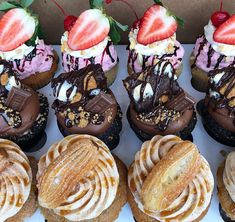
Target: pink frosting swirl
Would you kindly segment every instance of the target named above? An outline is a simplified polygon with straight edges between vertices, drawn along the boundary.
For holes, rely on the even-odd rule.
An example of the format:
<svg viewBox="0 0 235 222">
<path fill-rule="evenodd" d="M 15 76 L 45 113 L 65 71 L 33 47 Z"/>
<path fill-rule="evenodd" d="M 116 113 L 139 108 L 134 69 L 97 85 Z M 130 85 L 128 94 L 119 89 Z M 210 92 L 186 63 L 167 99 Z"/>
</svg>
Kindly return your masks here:
<svg viewBox="0 0 235 222">
<path fill-rule="evenodd" d="M 211 45 L 206 39 L 204 35 L 198 38 L 195 44 L 193 51 L 193 56 L 196 57 L 195 64 L 196 66 L 206 72 L 208 72 L 210 71 L 218 68 L 219 69 L 226 67 L 232 64 L 235 64 L 235 57 L 233 56 L 227 56 L 220 54 L 222 53 L 217 52 L 213 49 Z"/>
<path fill-rule="evenodd" d="M 90 58 L 85 58 L 75 57 L 65 52 L 62 53 L 62 59 L 63 63 L 62 64 L 64 68 L 65 72 L 75 71 L 85 67 L 91 63 L 92 62 L 94 62 L 96 64 L 101 64 L 104 72 L 111 70 L 117 63 L 118 62 L 118 58 L 117 53 L 114 46 L 115 45 L 109 44 L 107 46 L 101 54 L 97 56 Z"/>
<path fill-rule="evenodd" d="M 36 46 L 36 47 L 30 54 L 19 60 L 15 60 L 11 61 L 14 70 L 19 73 L 19 77 L 20 79 L 24 79 L 28 77 L 37 73 L 49 71 L 51 68 L 53 63 L 54 57 L 53 49 L 50 45 L 46 45 L 43 40 L 39 40 L 37 45 Z"/>
<path fill-rule="evenodd" d="M 155 63 L 155 59 L 157 63 L 157 61 L 163 59 L 167 60 L 170 62 L 171 62 L 175 69 L 179 68 L 180 64 L 181 66 L 183 56 L 184 54 L 184 49 L 182 45 L 176 40 L 175 41 L 174 52 L 171 54 L 165 54 L 162 56 L 155 55 L 149 56 L 145 56 L 145 61 L 141 64 L 138 59 L 139 54 L 134 50 L 129 50 L 129 54 L 128 61 L 129 66 L 136 72 L 140 72 L 146 67 L 151 66 Z"/>
</svg>

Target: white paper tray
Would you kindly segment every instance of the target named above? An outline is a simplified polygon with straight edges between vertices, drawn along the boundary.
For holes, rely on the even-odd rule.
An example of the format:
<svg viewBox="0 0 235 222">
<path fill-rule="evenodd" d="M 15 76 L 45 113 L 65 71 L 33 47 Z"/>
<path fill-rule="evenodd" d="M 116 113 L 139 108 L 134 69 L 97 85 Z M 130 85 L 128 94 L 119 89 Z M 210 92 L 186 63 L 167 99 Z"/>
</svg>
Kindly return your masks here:
<svg viewBox="0 0 235 222">
<path fill-rule="evenodd" d="M 124 88 L 122 81 L 127 75 L 127 55 L 126 46 L 117 46 L 118 53 L 120 60 L 118 77 L 115 82 L 111 87 L 123 111 L 123 128 L 119 145 L 114 151 L 114 152 L 128 167 L 133 160 L 135 154 L 140 148 L 142 143 L 135 135 L 130 128 L 125 115 L 129 102 L 129 98 L 125 89 Z M 218 143 L 207 134 L 202 125 L 200 116 L 198 114 L 198 121 L 196 127 L 193 132 L 194 142 L 198 147 L 202 154 L 209 162 L 214 176 L 216 179 L 216 169 L 223 159 L 220 153 L 221 150 L 229 151 L 231 148 Z M 198 101 L 204 97 L 203 93 L 198 92 L 192 88 L 190 81 L 191 77 L 189 61 L 189 56 L 194 45 L 184 45 L 185 51 L 185 55 L 183 61 L 184 67 L 183 72 L 179 79 L 179 82 L 182 87 Z M 57 127 L 56 119 L 54 114 L 54 110 L 50 109 L 46 132 L 47 134 L 47 141 L 44 147 L 37 152 L 30 154 L 35 156 L 37 159 L 48 150 L 49 146 L 55 142 L 63 138 Z M 215 185 L 214 193 L 210 208 L 207 214 L 202 221 L 205 222 L 223 222 L 219 214 L 217 193 L 216 186 L 216 180 Z M 129 206 L 127 203 L 123 208 L 116 222 L 134 222 L 132 214 Z M 51 105 L 54 100 L 50 84 L 39 91 L 45 94 L 48 98 L 51 107 Z M 44 219 L 39 210 L 30 218 L 26 219 L 27 222 L 44 222 Z M 58 71 L 56 75 L 58 75 L 63 72 L 60 60 Z M 55 46 L 56 50 L 60 56 L 60 46 Z"/>
</svg>

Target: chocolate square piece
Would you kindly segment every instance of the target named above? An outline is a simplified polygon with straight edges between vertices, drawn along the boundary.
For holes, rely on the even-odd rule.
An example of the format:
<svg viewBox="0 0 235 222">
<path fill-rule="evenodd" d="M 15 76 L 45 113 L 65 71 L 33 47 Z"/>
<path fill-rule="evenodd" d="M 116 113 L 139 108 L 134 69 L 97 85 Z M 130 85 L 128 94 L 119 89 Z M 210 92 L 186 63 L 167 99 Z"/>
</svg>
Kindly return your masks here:
<svg viewBox="0 0 235 222">
<path fill-rule="evenodd" d="M 97 113 L 102 113 L 106 111 L 108 109 L 117 102 L 109 95 L 104 93 L 105 92 L 100 92 L 100 93 L 88 102 L 85 107 L 85 110 L 90 112 Z"/>
<path fill-rule="evenodd" d="M 9 93 L 6 101 L 6 105 L 14 110 L 18 111 L 20 112 L 25 104 L 27 100 L 31 95 L 31 93 L 27 91 L 20 88 L 12 87 L 12 88 Z"/>
<path fill-rule="evenodd" d="M 178 95 L 173 98 L 168 102 L 166 103 L 166 107 L 169 109 L 175 110 L 179 112 L 183 112 L 187 110 L 188 108 L 192 107 L 195 103 L 195 101 L 193 97 L 192 97 L 187 93 L 183 91 L 181 91 Z"/>
</svg>

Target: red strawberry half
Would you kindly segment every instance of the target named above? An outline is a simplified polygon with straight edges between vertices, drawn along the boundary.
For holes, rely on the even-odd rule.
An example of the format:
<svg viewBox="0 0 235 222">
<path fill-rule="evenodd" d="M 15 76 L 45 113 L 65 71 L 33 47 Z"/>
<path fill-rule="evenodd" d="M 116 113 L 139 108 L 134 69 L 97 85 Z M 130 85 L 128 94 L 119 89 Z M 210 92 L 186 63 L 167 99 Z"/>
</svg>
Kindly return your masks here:
<svg viewBox="0 0 235 222">
<path fill-rule="evenodd" d="M 90 9 L 85 11 L 79 16 L 74 25 L 69 33 L 68 38 L 68 43 L 69 47 L 73 50 L 82 50 L 87 49 L 96 45 L 105 39 L 108 35 L 110 30 L 110 26 L 108 18 L 99 10 L 97 9 Z"/>
<path fill-rule="evenodd" d="M 218 27 L 214 33 L 213 37 L 214 39 L 214 41 L 221 43 L 235 45 L 235 15 L 232 15 L 232 16 Z"/>
<path fill-rule="evenodd" d="M 157 41 L 163 40 L 170 37 L 171 36 L 176 32 L 177 28 L 177 23 L 174 17 L 170 15 L 166 8 L 163 7 L 159 5 L 154 5 L 148 9 L 145 13 L 142 19 L 137 37 L 138 42 L 141 44 L 145 45 L 150 44 Z"/>
<path fill-rule="evenodd" d="M 0 20 L 0 51 L 10 51 L 15 49 L 24 43 L 32 37 L 34 33 L 36 24 L 35 18 L 30 15 L 27 11 L 21 8 L 14 8 L 9 11 L 3 15 L 3 16 Z"/>
</svg>

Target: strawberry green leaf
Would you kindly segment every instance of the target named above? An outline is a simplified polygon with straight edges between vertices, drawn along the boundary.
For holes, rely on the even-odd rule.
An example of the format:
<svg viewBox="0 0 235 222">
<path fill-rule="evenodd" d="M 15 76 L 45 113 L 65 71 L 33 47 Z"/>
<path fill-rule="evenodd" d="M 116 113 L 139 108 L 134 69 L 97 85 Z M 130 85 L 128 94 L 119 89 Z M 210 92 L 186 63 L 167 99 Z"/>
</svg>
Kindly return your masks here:
<svg viewBox="0 0 235 222">
<path fill-rule="evenodd" d="M 15 5 L 8 2 L 1 2 L 0 5 L 0 11 L 6 11 L 13 8 L 14 8 L 18 7 L 16 6 Z"/>
<path fill-rule="evenodd" d="M 159 5 L 163 6 L 163 3 L 159 0 L 154 0 L 155 3 Z"/>
<path fill-rule="evenodd" d="M 185 23 L 183 19 L 177 16 L 173 16 L 176 20 L 178 24 L 182 27 L 184 27 L 184 25 Z"/>
<path fill-rule="evenodd" d="M 113 43 L 116 44 L 119 42 L 120 42 L 121 38 L 120 33 L 118 29 L 118 26 L 113 22 L 111 22 L 110 25 L 110 30 L 109 35 Z"/>
<path fill-rule="evenodd" d="M 120 23 L 116 21 L 115 21 L 117 26 L 123 31 L 127 31 L 128 30 L 128 26 L 127 25 L 123 25 Z"/>
<path fill-rule="evenodd" d="M 34 0 L 20 0 L 20 3 L 23 8 L 27 8 L 28 7 L 32 4 Z"/>
<path fill-rule="evenodd" d="M 90 4 L 90 8 L 93 9 L 102 9 L 103 7 L 103 0 L 89 0 Z"/>
<path fill-rule="evenodd" d="M 8 1 L 9 3 L 16 6 L 17 7 L 22 8 L 21 4 L 19 2 L 15 1 Z"/>
</svg>

